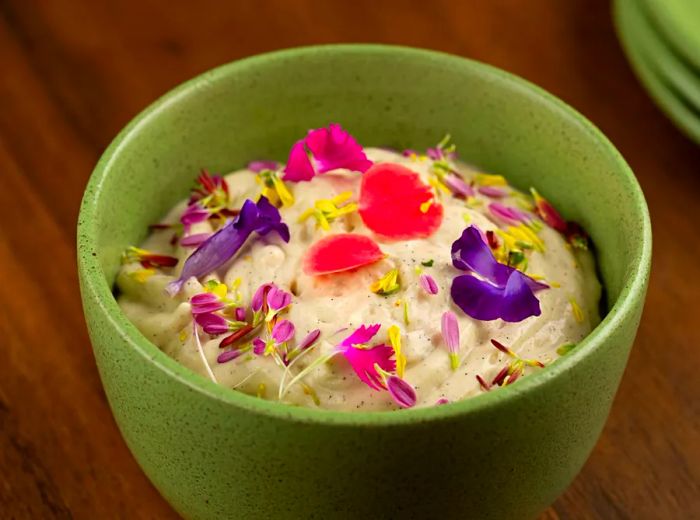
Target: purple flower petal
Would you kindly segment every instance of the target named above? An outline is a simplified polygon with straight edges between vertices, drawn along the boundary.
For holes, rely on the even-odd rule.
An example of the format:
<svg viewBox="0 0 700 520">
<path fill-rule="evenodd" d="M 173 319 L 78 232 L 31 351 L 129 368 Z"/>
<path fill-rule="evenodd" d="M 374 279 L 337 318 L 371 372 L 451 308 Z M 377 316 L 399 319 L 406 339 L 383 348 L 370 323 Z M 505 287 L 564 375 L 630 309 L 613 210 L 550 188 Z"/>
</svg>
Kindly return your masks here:
<svg viewBox="0 0 700 520">
<path fill-rule="evenodd" d="M 339 168 L 343 168 L 364 173 L 373 163 L 367 158 L 362 148 L 353 137 L 338 124 L 332 123 L 326 128 L 321 128 L 309 131 L 305 139 L 305 144 L 311 152 L 317 165 L 318 174 Z"/>
<path fill-rule="evenodd" d="M 281 310 L 285 308 L 291 304 L 291 294 L 279 288 L 273 284 L 269 290 L 267 294 L 267 302 L 270 309 L 277 311 Z"/>
<path fill-rule="evenodd" d="M 280 165 L 276 161 L 268 160 L 259 160 L 255 161 L 248 162 L 247 168 L 253 172 L 258 173 L 265 170 L 271 170 L 276 171 Z"/>
<path fill-rule="evenodd" d="M 302 351 L 308 348 L 314 344 L 318 339 L 321 333 L 320 329 L 315 329 L 308 333 L 297 346 L 298 350 Z"/>
<path fill-rule="evenodd" d="M 190 299 L 191 309 L 191 313 L 194 315 L 211 313 L 223 309 L 225 306 L 223 302 L 214 294 L 204 292 L 206 293 L 201 293 L 194 296 Z"/>
<path fill-rule="evenodd" d="M 443 178 L 443 182 L 456 196 L 466 198 L 474 195 L 474 189 L 468 184 L 460 177 L 454 173 L 450 173 Z"/>
<path fill-rule="evenodd" d="M 303 140 L 299 140 L 291 148 L 287 163 L 284 169 L 284 174 L 283 179 L 290 182 L 309 181 L 314 177 L 315 173 L 308 155 L 305 148 Z"/>
<path fill-rule="evenodd" d="M 495 217 L 508 224 L 512 224 L 529 223 L 532 219 L 532 215 L 522 210 L 504 205 L 497 202 L 493 202 L 489 204 L 488 208 L 491 214 Z"/>
<path fill-rule="evenodd" d="M 402 156 L 406 157 L 417 156 L 419 155 L 417 151 L 413 149 L 406 149 L 402 151 Z"/>
<path fill-rule="evenodd" d="M 387 379 L 386 386 L 393 400 L 400 406 L 404 408 L 408 408 L 412 407 L 416 404 L 417 398 L 415 390 L 412 386 L 402 379 L 394 375 L 390 375 Z"/>
<path fill-rule="evenodd" d="M 288 320 L 279 320 L 274 326 L 271 332 L 271 335 L 275 341 L 279 344 L 284 343 L 288 341 L 293 337 L 295 332 L 295 328 L 293 324 Z"/>
<path fill-rule="evenodd" d="M 449 404 L 450 401 L 447 398 L 443 397 L 439 399 L 438 399 L 436 403 L 436 405 L 440 405 Z"/>
<path fill-rule="evenodd" d="M 262 355 L 264 352 L 266 347 L 266 343 L 260 338 L 255 338 L 252 342 L 253 346 L 253 350 L 254 354 L 258 355 Z"/>
<path fill-rule="evenodd" d="M 433 295 L 438 294 L 439 290 L 438 286 L 434 279 L 431 275 L 426 274 L 422 274 L 419 278 L 420 285 L 428 294 Z"/>
<path fill-rule="evenodd" d="M 289 242 L 289 229 L 282 221 L 278 210 L 264 197 L 260 197 L 257 204 L 249 199 L 245 201 L 238 216 L 232 221 L 228 223 L 201 244 L 185 262 L 183 269 L 179 278 L 166 286 L 166 291 L 172 296 L 178 293 L 185 281 L 192 277 L 199 277 L 210 273 L 228 261 L 243 245 L 249 236 L 254 232 L 263 235 L 275 230 L 285 242 Z"/>
<path fill-rule="evenodd" d="M 212 235 L 209 233 L 195 233 L 197 234 L 188 235 L 180 239 L 180 245 L 184 247 L 196 247 L 200 245 Z"/>
<path fill-rule="evenodd" d="M 212 313 L 205 313 L 203 314 L 198 314 L 194 315 L 195 322 L 202 327 L 205 333 L 212 335 L 219 335 L 229 331 L 228 322 L 222 316 Z"/>
<path fill-rule="evenodd" d="M 526 281 L 527 277 L 514 268 L 505 286 L 498 286 L 470 275 L 457 276 L 452 283 L 451 294 L 454 301 L 466 314 L 475 319 L 486 321 L 500 318 L 508 322 L 519 322 L 531 316 L 539 316 L 541 312 L 538 300 Z"/>
<path fill-rule="evenodd" d="M 537 316 L 541 313 L 539 303 L 533 292 L 549 287 L 528 277 L 514 268 L 498 263 L 483 238 L 478 228 L 471 226 L 464 230 L 461 236 L 452 246 L 453 264 L 456 268 L 474 273 L 480 277 L 467 274 L 457 277 L 452 281 L 451 293 L 452 299 L 466 314 L 475 319 L 484 320 L 502 319 L 509 322 L 518 322 L 530 316 Z"/>
<path fill-rule="evenodd" d="M 244 352 L 238 349 L 234 349 L 232 350 L 226 351 L 220 354 L 217 358 L 217 363 L 221 364 L 225 363 L 240 357 Z"/>
</svg>

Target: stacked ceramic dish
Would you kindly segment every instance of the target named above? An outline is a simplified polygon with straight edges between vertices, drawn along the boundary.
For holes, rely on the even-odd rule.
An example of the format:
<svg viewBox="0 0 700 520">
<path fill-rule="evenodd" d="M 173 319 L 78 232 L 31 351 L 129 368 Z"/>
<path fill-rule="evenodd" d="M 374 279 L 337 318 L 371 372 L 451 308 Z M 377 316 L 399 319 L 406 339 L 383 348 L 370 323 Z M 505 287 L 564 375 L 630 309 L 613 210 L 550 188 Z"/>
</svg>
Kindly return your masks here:
<svg viewBox="0 0 700 520">
<path fill-rule="evenodd" d="M 700 0 L 615 0 L 614 12 L 617 30 L 625 51 L 636 73 L 657 104 L 675 123 L 682 130 L 695 141 L 700 142 Z"/>
</svg>

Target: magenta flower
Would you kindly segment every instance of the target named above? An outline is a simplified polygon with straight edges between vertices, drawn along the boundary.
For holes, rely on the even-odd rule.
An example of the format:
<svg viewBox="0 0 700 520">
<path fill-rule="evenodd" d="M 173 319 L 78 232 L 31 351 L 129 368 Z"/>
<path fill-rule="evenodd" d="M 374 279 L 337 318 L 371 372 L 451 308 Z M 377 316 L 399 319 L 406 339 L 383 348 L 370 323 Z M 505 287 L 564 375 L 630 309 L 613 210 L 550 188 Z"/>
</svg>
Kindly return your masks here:
<svg viewBox="0 0 700 520">
<path fill-rule="evenodd" d="M 451 368 L 455 371 L 459 366 L 459 357 L 460 339 L 458 322 L 455 314 L 449 310 L 443 313 L 441 321 L 441 331 L 444 343 L 445 343 L 448 349 Z"/>
<path fill-rule="evenodd" d="M 269 291 L 274 285 L 273 283 L 265 283 L 258 287 L 252 298 L 251 303 L 251 309 L 255 312 L 261 311 L 265 303 L 266 296 Z"/>
<path fill-rule="evenodd" d="M 275 161 L 269 160 L 258 160 L 256 161 L 252 161 L 248 163 L 247 168 L 253 172 L 258 173 L 267 170 L 271 170 L 275 171 L 279 168 L 280 164 Z"/>
<path fill-rule="evenodd" d="M 284 170 L 284 180 L 296 182 L 310 180 L 314 175 L 341 168 L 362 172 L 366 171 L 373 163 L 367 158 L 362 148 L 353 137 L 338 124 L 332 123 L 326 128 L 321 128 L 310 130 L 304 139 L 296 142 L 291 149 L 287 164 Z"/>
<path fill-rule="evenodd" d="M 291 294 L 287 292 L 272 284 L 272 285 L 267 293 L 267 302 L 268 306 L 271 311 L 279 311 L 285 308 L 291 304 Z"/>
<path fill-rule="evenodd" d="M 190 299 L 191 309 L 191 313 L 196 316 L 197 315 L 212 313 L 223 309 L 225 305 L 218 296 L 212 293 L 205 292 L 195 295 Z"/>
<path fill-rule="evenodd" d="M 231 361 L 241 356 L 244 352 L 238 349 L 233 349 L 224 352 L 218 355 L 217 360 L 218 363 L 221 364 Z"/>
<path fill-rule="evenodd" d="M 426 274 L 422 274 L 419 278 L 420 285 L 428 294 L 433 295 L 438 294 L 439 290 L 438 286 L 434 279 L 431 275 Z"/>
<path fill-rule="evenodd" d="M 522 210 L 504 205 L 497 202 L 491 202 L 488 207 L 490 213 L 495 217 L 508 224 L 512 224 L 516 225 L 522 223 L 526 224 L 532 221 L 532 215 Z"/>
<path fill-rule="evenodd" d="M 257 355 L 263 355 L 265 351 L 266 347 L 266 343 L 260 338 L 255 338 L 252 342 L 253 348 L 253 352 Z"/>
<path fill-rule="evenodd" d="M 318 339 L 320 335 L 321 331 L 318 329 L 314 329 L 305 336 L 298 345 L 297 348 L 300 352 L 301 351 L 305 350 L 313 345 Z"/>
<path fill-rule="evenodd" d="M 502 188 L 494 186 L 482 186 L 478 188 L 479 193 L 480 193 L 491 198 L 502 198 L 508 196 L 508 191 Z"/>
<path fill-rule="evenodd" d="M 243 245 L 250 235 L 254 232 L 260 235 L 265 235 L 272 231 L 276 232 L 285 242 L 289 242 L 289 229 L 282 221 L 278 210 L 265 197 L 261 197 L 256 204 L 249 199 L 245 201 L 238 216 L 224 226 L 201 244 L 185 262 L 180 277 L 166 286 L 166 291 L 172 296 L 178 293 L 185 281 L 192 277 L 199 277 L 210 273 L 228 261 Z"/>
<path fill-rule="evenodd" d="M 391 375 L 386 378 L 386 387 L 393 400 L 400 406 L 404 408 L 409 408 L 414 406 L 417 402 L 417 398 L 415 390 L 412 386 L 402 379 L 395 375 Z"/>
<path fill-rule="evenodd" d="M 219 335 L 229 331 L 229 323 L 225 318 L 217 314 L 211 313 L 203 313 L 201 314 L 194 314 L 194 318 L 196 323 L 201 326 L 205 333 L 212 335 Z"/>
<path fill-rule="evenodd" d="M 236 320 L 238 321 L 245 322 L 246 320 L 246 311 L 244 307 L 237 307 L 234 311 L 234 315 Z"/>
<path fill-rule="evenodd" d="M 271 331 L 271 335 L 277 344 L 285 343 L 293 337 L 295 332 L 295 328 L 293 324 L 288 320 L 279 320 L 274 326 Z"/>
<path fill-rule="evenodd" d="M 182 214 L 180 220 L 186 230 L 193 224 L 201 222 L 207 220 L 210 214 L 209 210 L 202 207 L 197 203 L 195 203 L 188 206 Z"/>
<path fill-rule="evenodd" d="M 452 281 L 451 293 L 452 299 L 466 314 L 475 319 L 487 321 L 500 318 L 508 322 L 519 322 L 531 316 L 538 316 L 541 312 L 538 300 L 533 293 L 549 287 L 536 281 L 515 269 L 497 262 L 477 227 L 471 226 L 464 230 L 460 238 L 452 244 L 452 258 L 454 267 L 468 273 L 457 277 Z"/>
<path fill-rule="evenodd" d="M 419 155 L 417 151 L 413 149 L 407 149 L 403 150 L 401 155 L 405 157 L 417 156 Z"/>
<path fill-rule="evenodd" d="M 366 347 L 367 343 L 376 335 L 380 328 L 380 323 L 369 326 L 361 326 L 335 347 L 338 352 L 342 353 L 362 382 L 376 390 L 384 389 L 383 377 L 377 372 L 376 365 L 385 372 L 395 372 L 395 362 L 391 357 L 393 353 L 393 348 L 383 344 L 377 345 L 371 348 Z"/>
<path fill-rule="evenodd" d="M 449 404 L 450 402 L 447 398 L 443 397 L 439 399 L 438 399 L 436 403 L 436 405 L 440 405 Z"/>
</svg>

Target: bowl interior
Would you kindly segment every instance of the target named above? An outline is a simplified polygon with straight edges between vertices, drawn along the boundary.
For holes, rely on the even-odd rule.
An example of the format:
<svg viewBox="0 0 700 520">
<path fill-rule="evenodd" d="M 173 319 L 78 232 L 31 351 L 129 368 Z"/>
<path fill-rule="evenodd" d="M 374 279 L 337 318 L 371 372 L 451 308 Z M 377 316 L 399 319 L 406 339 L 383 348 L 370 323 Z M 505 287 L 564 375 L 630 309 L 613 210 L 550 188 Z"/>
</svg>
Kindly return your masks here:
<svg viewBox="0 0 700 520">
<path fill-rule="evenodd" d="M 138 117 L 121 133 L 101 160 L 86 192 L 79 224 L 79 244 L 82 274 L 105 298 L 104 306 L 142 348 L 155 349 L 128 324 L 109 295 L 124 247 L 141 242 L 147 232 L 147 225 L 158 221 L 171 206 L 186 195 L 199 168 L 221 173 L 240 167 L 251 159 L 270 158 L 285 161 L 291 144 L 309 129 L 338 121 L 364 145 L 421 149 L 435 144 L 449 131 L 461 157 L 486 171 L 504 174 L 522 190 L 534 186 L 557 206 L 566 218 L 580 222 L 593 237 L 609 311 L 621 298 L 640 298 L 648 271 L 650 230 L 645 202 L 635 178 L 614 148 L 591 124 L 560 101 L 524 81 L 488 66 L 449 55 L 412 49 L 369 45 L 352 45 L 294 49 L 234 62 L 199 76 L 163 97 Z"/>
</svg>

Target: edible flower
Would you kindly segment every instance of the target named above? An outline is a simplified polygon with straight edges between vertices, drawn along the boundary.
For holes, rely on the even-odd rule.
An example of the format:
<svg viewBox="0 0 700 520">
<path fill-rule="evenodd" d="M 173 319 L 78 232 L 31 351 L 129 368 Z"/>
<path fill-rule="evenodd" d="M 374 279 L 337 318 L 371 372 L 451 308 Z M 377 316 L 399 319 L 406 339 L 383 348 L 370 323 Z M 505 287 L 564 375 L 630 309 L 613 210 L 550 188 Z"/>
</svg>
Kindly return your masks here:
<svg viewBox="0 0 700 520">
<path fill-rule="evenodd" d="M 384 377 L 384 384 L 393 400 L 402 408 L 410 408 L 416 405 L 417 399 L 416 391 L 410 384 L 397 375 L 387 373 L 381 370 L 380 374 Z M 379 371 L 382 369 L 376 369 Z"/>
<path fill-rule="evenodd" d="M 256 204 L 249 199 L 245 201 L 238 216 L 215 233 L 201 244 L 185 262 L 179 278 L 167 285 L 166 290 L 172 297 L 178 293 L 185 281 L 192 277 L 200 277 L 212 272 L 230 259 L 240 249 L 251 234 L 255 232 L 259 235 L 265 235 L 272 231 L 276 232 L 284 241 L 288 242 L 290 237 L 287 225 L 282 222 L 279 212 L 265 197 L 261 197 Z"/>
<path fill-rule="evenodd" d="M 560 356 L 566 355 L 576 347 L 576 343 L 565 343 L 560 346 L 556 349 L 556 353 Z"/>
<path fill-rule="evenodd" d="M 287 343 L 294 335 L 295 329 L 294 325 L 288 320 L 279 320 L 273 327 L 271 333 L 272 338 L 275 340 L 277 344 Z"/>
<path fill-rule="evenodd" d="M 131 246 L 126 250 L 122 256 L 122 263 L 139 262 L 144 268 L 148 269 L 162 267 L 174 267 L 178 262 L 177 258 L 152 252 L 147 250 Z"/>
<path fill-rule="evenodd" d="M 577 323 L 583 323 L 585 317 L 582 309 L 574 297 L 570 297 L 569 300 L 574 318 Z"/>
<path fill-rule="evenodd" d="M 196 234 L 187 235 L 180 239 L 180 245 L 184 247 L 197 247 L 203 243 L 207 239 L 212 235 L 209 233 L 194 233 Z"/>
<path fill-rule="evenodd" d="M 443 206 L 434 200 L 435 196 L 432 188 L 421 181 L 419 174 L 399 164 L 389 163 L 378 163 L 373 166 L 362 176 L 360 192 L 359 213 L 365 225 L 377 234 L 393 240 L 404 240 L 429 237 L 439 228 L 443 218 Z M 428 200 L 433 202 L 427 205 Z"/>
<path fill-rule="evenodd" d="M 568 221 L 566 230 L 564 234 L 569 244 L 570 244 L 575 248 L 582 250 L 588 250 L 590 241 L 589 237 L 583 228 L 577 223 L 572 221 Z"/>
<path fill-rule="evenodd" d="M 407 361 L 405 356 L 402 351 L 401 344 L 401 332 L 399 327 L 393 324 L 388 330 L 388 337 L 391 345 L 394 351 L 394 355 L 396 363 L 396 372 L 399 377 L 403 377 Z"/>
<path fill-rule="evenodd" d="M 519 378 L 524 375 L 526 367 L 535 367 L 542 368 L 545 366 L 542 362 L 532 359 L 526 359 L 522 358 L 506 346 L 494 339 L 491 340 L 492 345 L 500 351 L 507 355 L 514 360 L 501 369 L 489 384 L 482 376 L 477 375 L 476 378 L 483 391 L 491 390 L 495 386 L 506 386 L 512 384 Z"/>
<path fill-rule="evenodd" d="M 201 206 L 197 201 L 187 207 L 180 217 L 180 222 L 183 224 L 185 231 L 188 231 L 190 226 L 196 223 L 202 222 L 208 219 L 210 215 L 210 211 Z"/>
<path fill-rule="evenodd" d="M 268 323 L 272 322 L 277 315 L 291 304 L 292 297 L 290 293 L 280 288 L 273 283 L 264 283 L 255 292 L 251 300 L 251 308 L 253 312 L 253 323 L 258 324 L 263 318 Z"/>
<path fill-rule="evenodd" d="M 368 326 L 362 325 L 335 347 L 336 351 L 342 354 L 360 379 L 371 388 L 378 390 L 385 388 L 382 378 L 377 369 L 378 368 L 387 372 L 395 372 L 395 362 L 391 357 L 394 349 L 386 345 L 382 344 L 371 347 L 366 346 L 381 328 L 380 323 Z"/>
<path fill-rule="evenodd" d="M 567 223 L 553 206 L 532 187 L 530 190 L 535 202 L 535 210 L 540 218 L 551 227 L 563 234 L 567 228 Z"/>
<path fill-rule="evenodd" d="M 200 207 L 208 209 L 212 213 L 227 207 L 230 201 L 228 184 L 222 176 L 218 175 L 211 175 L 208 171 L 203 169 L 197 178 L 189 200 L 187 205 L 192 205 L 197 201 Z"/>
<path fill-rule="evenodd" d="M 478 189 L 479 193 L 488 197 L 493 198 L 502 198 L 507 197 L 509 193 L 506 189 L 496 186 L 490 186 L 480 186 Z"/>
<path fill-rule="evenodd" d="M 451 311 L 447 311 L 443 313 L 441 321 L 441 331 L 444 342 L 448 349 L 451 368 L 456 371 L 460 363 L 459 357 L 460 339 L 458 322 L 455 314 Z"/>
<path fill-rule="evenodd" d="M 487 321 L 499 318 L 509 322 L 519 322 L 531 316 L 537 316 L 541 314 L 539 302 L 533 292 L 549 287 L 534 280 L 512 267 L 499 263 L 484 240 L 479 229 L 472 225 L 465 229 L 460 238 L 452 244 L 452 259 L 454 267 L 468 273 L 456 277 L 452 282 L 451 291 L 452 299 L 466 314 L 475 319 Z"/>
<path fill-rule="evenodd" d="M 378 244 L 368 236 L 351 233 L 328 235 L 314 243 L 305 254 L 303 262 L 303 269 L 306 274 L 312 276 L 336 273 L 354 269 L 377 262 L 385 257 Z"/>
<path fill-rule="evenodd" d="M 248 163 L 247 168 L 251 171 L 255 173 L 259 173 L 265 170 L 277 171 L 281 165 L 275 161 L 269 160 L 258 160 L 256 161 L 252 161 Z"/>
<path fill-rule="evenodd" d="M 532 215 L 520 209 L 507 206 L 497 202 L 491 202 L 488 207 L 489 212 L 495 217 L 507 224 L 517 225 L 522 223 L 529 224 L 533 219 Z"/>
<path fill-rule="evenodd" d="M 458 175 L 451 171 L 442 178 L 442 183 L 448 187 L 455 197 L 465 199 L 474 195 L 474 189 L 468 184 Z"/>
<path fill-rule="evenodd" d="M 342 168 L 354 171 L 365 172 L 372 164 L 356 140 L 338 124 L 332 123 L 326 128 L 321 128 L 310 130 L 305 138 L 295 143 L 291 149 L 288 161 L 284 171 L 284 179 L 291 182 L 308 181 L 316 175 L 329 171 Z"/>
<path fill-rule="evenodd" d="M 352 196 L 352 192 L 348 191 L 340 194 L 330 199 L 320 199 L 314 202 L 314 207 L 305 210 L 299 217 L 299 222 L 303 222 L 311 216 L 315 218 L 318 226 L 325 230 L 331 229 L 329 223 L 338 218 L 348 214 L 352 213 L 358 209 L 357 203 L 346 203 Z"/>
<path fill-rule="evenodd" d="M 400 290 L 399 273 L 398 269 L 395 268 L 390 270 L 379 279 L 371 284 L 370 290 L 375 293 L 384 296 L 390 295 Z"/>
<path fill-rule="evenodd" d="M 438 294 L 439 290 L 438 286 L 436 282 L 432 276 L 427 274 L 421 274 L 419 278 L 420 285 L 424 289 L 427 294 L 434 295 Z"/>
<path fill-rule="evenodd" d="M 277 171 L 270 169 L 265 169 L 258 172 L 257 181 L 263 185 L 262 196 L 272 200 L 281 202 L 282 206 L 289 207 L 294 204 L 294 197 L 282 180 L 281 180 Z"/>
<path fill-rule="evenodd" d="M 475 183 L 480 186 L 508 186 L 507 180 L 501 175 L 495 174 L 477 173 L 475 176 Z"/>
</svg>

